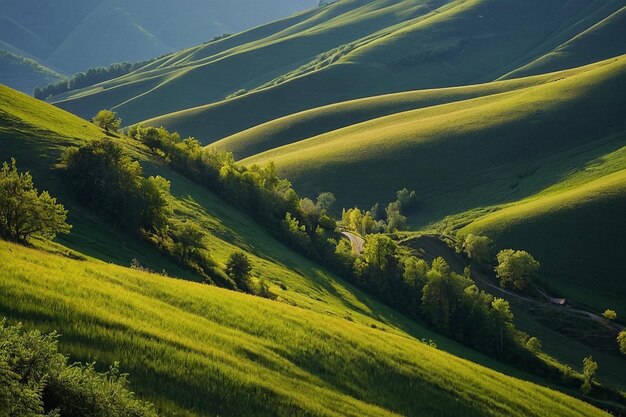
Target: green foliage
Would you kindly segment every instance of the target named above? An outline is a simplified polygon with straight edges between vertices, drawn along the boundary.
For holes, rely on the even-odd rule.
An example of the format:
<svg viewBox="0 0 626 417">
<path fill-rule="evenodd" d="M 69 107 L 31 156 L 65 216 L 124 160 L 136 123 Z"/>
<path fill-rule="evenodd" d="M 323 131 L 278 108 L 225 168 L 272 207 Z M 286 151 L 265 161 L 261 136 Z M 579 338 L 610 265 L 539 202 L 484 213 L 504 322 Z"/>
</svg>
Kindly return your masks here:
<svg viewBox="0 0 626 417">
<path fill-rule="evenodd" d="M 427 274 L 429 270 L 428 264 L 425 260 L 414 257 L 405 257 L 403 261 L 404 265 L 403 279 L 410 287 L 414 288 L 417 292 L 421 292 L 428 281 Z"/>
<path fill-rule="evenodd" d="M 336 198 L 333 193 L 327 192 L 323 192 L 318 195 L 316 202 L 316 207 L 323 213 L 328 213 L 332 209 L 336 202 Z"/>
<path fill-rule="evenodd" d="M 532 283 L 535 275 L 539 269 L 540 265 L 530 254 L 524 251 L 517 251 L 510 249 L 500 251 L 497 256 L 498 264 L 495 270 L 500 281 L 500 285 L 504 288 L 511 287 L 518 290 L 524 290 Z"/>
<path fill-rule="evenodd" d="M 55 417 L 157 417 L 153 406 L 138 400 L 128 390 L 127 376 L 120 373 L 116 364 L 107 373 L 97 373 L 93 364 L 85 366 L 78 364 L 68 366 L 66 357 L 58 353 L 58 333 L 44 335 L 37 331 L 25 332 L 21 326 L 8 326 L 4 319 L 0 324 L 0 416 L 7 417 L 15 416 L 26 417 L 44 416 Z"/>
<path fill-rule="evenodd" d="M 406 228 L 407 218 L 401 214 L 401 208 L 399 202 L 394 202 L 389 204 L 386 210 L 387 220 L 387 230 L 391 233 L 399 230 L 403 230 Z"/>
<path fill-rule="evenodd" d="M 378 234 L 368 235 L 362 256 L 367 268 L 369 275 L 374 277 L 377 280 L 387 280 L 397 263 L 397 253 L 398 249 L 397 245 L 393 240 L 386 236 Z"/>
<path fill-rule="evenodd" d="M 252 266 L 249 258 L 242 252 L 238 251 L 230 255 L 226 265 L 226 273 L 233 279 L 237 286 L 239 288 L 244 291 L 250 291 L 251 287 L 251 278 Z M 268 292 L 267 287 L 263 291 Z"/>
<path fill-rule="evenodd" d="M 472 234 L 468 234 L 464 240 L 463 247 L 463 251 L 473 263 L 479 266 L 487 266 L 491 261 L 491 256 L 492 240 L 485 236 L 480 236 Z"/>
<path fill-rule="evenodd" d="M 442 258 L 438 258 L 433 261 L 431 270 L 426 274 L 427 282 L 422 290 L 422 307 L 426 316 L 437 328 L 442 330 L 445 334 L 450 334 L 451 322 L 460 306 L 464 291 L 468 287 L 472 284 L 470 280 L 457 274 L 450 272 L 447 264 Z"/>
<path fill-rule="evenodd" d="M 499 345 L 499 350 L 501 355 L 503 354 L 505 346 L 505 341 L 504 337 L 506 332 L 511 330 L 513 326 L 513 314 L 510 308 L 509 302 L 500 298 L 495 298 L 492 303 L 492 310 L 496 325 L 497 330 L 500 336 Z"/>
<path fill-rule="evenodd" d="M 530 357 L 527 350 L 523 349 L 519 340 L 520 332 L 515 329 L 509 303 L 503 299 L 495 298 L 479 289 L 475 284 L 468 269 L 464 275 L 453 273 L 443 258 L 436 258 L 430 267 L 424 260 L 401 254 L 396 244 L 388 237 L 381 235 L 369 235 L 362 256 L 356 259 L 354 266 L 358 284 L 378 296 L 389 305 L 407 314 L 411 317 L 424 320 L 431 324 L 434 329 L 459 341 L 491 355 L 518 363 L 523 362 L 533 366 L 541 367 L 534 357 Z M 352 255 L 348 245 L 344 243 L 337 246 L 337 252 L 346 262 Z"/>
<path fill-rule="evenodd" d="M 626 355 L 626 330 L 623 330 L 618 334 L 617 339 L 618 346 L 622 354 Z"/>
<path fill-rule="evenodd" d="M 593 359 L 590 355 L 583 360 L 583 383 L 581 386 L 581 390 L 583 394 L 588 395 L 590 394 L 593 388 L 594 378 L 596 372 L 598 368 L 598 364 Z"/>
<path fill-rule="evenodd" d="M 415 191 L 410 191 L 406 188 L 397 191 L 397 198 L 396 202 L 398 206 L 401 213 L 405 215 L 409 214 L 416 210 L 418 206 L 418 201 L 417 196 Z"/>
<path fill-rule="evenodd" d="M 542 348 L 542 344 L 540 340 L 536 337 L 530 337 L 526 343 L 526 348 L 533 353 L 536 354 L 540 353 Z"/>
<path fill-rule="evenodd" d="M 0 237 L 6 239 L 19 242 L 25 242 L 30 238 L 35 236 L 47 239 L 52 239 L 59 233 L 68 234 L 72 227 L 66 223 L 67 210 L 45 191 L 40 194 L 34 186 L 32 178 L 29 172 L 19 174 L 15 159 L 12 159 L 10 165 L 5 161 L 0 171 Z"/>
<path fill-rule="evenodd" d="M 75 190 L 77 197 L 84 203 L 100 213 L 115 225 L 133 230 L 143 229 L 149 232 L 162 234 L 166 231 L 171 209 L 168 201 L 169 191 L 169 181 L 159 177 L 143 178 L 141 165 L 126 155 L 121 145 L 108 138 L 90 142 L 78 148 L 67 148 L 62 157 L 62 164 Z"/>
<path fill-rule="evenodd" d="M 45 100 L 51 97 L 71 91 L 84 88 L 105 81 L 125 75 L 150 63 L 156 59 L 133 63 L 128 62 L 114 63 L 106 67 L 100 67 L 90 68 L 86 71 L 82 71 L 75 74 L 67 80 L 63 80 L 40 87 L 34 88 L 34 97 L 38 99 Z"/>
<path fill-rule="evenodd" d="M 614 310 L 608 309 L 604 311 L 602 315 L 605 319 L 612 321 L 616 320 L 617 318 L 617 314 Z"/>
<path fill-rule="evenodd" d="M 335 223 L 326 211 L 332 206 L 333 198 L 332 194 L 322 195 L 317 204 L 307 198 L 299 198 L 288 180 L 279 178 L 274 165 L 269 163 L 262 167 L 255 165 L 247 167 L 236 164 L 231 154 L 201 147 L 199 142 L 193 138 L 182 139 L 177 133 L 171 133 L 163 128 L 135 126 L 128 131 L 130 137 L 140 141 L 148 146 L 174 169 L 196 182 L 217 193 L 229 203 L 249 214 L 280 238 L 302 253 L 312 258 L 332 265 L 334 260 L 329 260 L 335 249 L 333 245 L 328 244 L 326 233 L 335 231 Z"/>
<path fill-rule="evenodd" d="M 192 259 L 200 250 L 204 248 L 204 244 L 205 234 L 201 227 L 194 222 L 190 221 L 186 221 L 176 225 L 172 230 L 171 235 L 174 239 L 179 250 L 181 260 L 188 261 Z"/>
<path fill-rule="evenodd" d="M 240 89 L 235 92 L 230 94 L 225 97 L 225 100 L 227 100 L 241 96 L 242 96 L 248 93 L 249 92 L 245 89 Z"/>
<path fill-rule="evenodd" d="M 116 113 L 112 111 L 108 110 L 100 110 L 97 114 L 92 120 L 94 124 L 105 130 L 107 132 L 116 132 L 119 130 L 121 123 L 121 119 L 117 117 Z"/>
</svg>

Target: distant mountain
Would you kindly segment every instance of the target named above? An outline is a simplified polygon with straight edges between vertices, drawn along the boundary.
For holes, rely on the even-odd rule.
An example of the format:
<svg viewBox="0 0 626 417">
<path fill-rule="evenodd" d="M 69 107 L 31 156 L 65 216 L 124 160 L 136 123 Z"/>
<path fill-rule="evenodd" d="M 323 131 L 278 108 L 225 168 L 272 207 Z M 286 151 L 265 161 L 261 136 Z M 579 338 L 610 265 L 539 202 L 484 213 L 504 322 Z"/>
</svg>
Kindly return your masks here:
<svg viewBox="0 0 626 417">
<path fill-rule="evenodd" d="M 234 33 L 317 5 L 317 0 L 269 0 L 261 2 L 250 0 L 231 0 L 227 1 L 209 0 L 59 0 L 55 1 L 25 0 L 0 0 L 0 42 L 13 52 L 22 51 L 22 55 L 35 57 L 43 64 L 71 73 L 94 67 L 122 61 L 140 61 L 207 41 L 225 33 Z"/>
</svg>

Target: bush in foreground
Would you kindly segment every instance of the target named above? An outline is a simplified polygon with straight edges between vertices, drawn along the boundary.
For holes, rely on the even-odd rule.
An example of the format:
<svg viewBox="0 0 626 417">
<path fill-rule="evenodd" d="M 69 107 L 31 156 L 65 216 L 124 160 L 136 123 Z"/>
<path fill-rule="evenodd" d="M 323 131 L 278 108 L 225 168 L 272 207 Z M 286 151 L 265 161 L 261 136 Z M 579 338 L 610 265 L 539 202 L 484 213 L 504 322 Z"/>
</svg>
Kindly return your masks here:
<svg viewBox="0 0 626 417">
<path fill-rule="evenodd" d="M 136 399 L 133 393 L 128 390 L 127 376 L 119 372 L 117 364 L 105 373 L 98 373 L 92 365 L 67 365 L 67 358 L 58 352 L 57 346 L 58 334 L 44 335 L 37 331 L 25 332 L 20 325 L 8 327 L 4 319 L 0 324 L 0 416 L 34 417 L 38 416 L 61 417 L 156 417 L 157 413 L 151 404 Z"/>
</svg>

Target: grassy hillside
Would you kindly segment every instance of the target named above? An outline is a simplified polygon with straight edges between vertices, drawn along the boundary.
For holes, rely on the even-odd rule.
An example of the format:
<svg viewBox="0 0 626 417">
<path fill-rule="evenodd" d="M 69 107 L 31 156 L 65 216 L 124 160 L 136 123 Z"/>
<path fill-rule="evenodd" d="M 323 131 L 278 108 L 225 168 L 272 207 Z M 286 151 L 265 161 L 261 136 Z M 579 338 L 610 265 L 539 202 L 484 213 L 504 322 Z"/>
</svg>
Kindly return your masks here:
<svg viewBox="0 0 626 417">
<path fill-rule="evenodd" d="M 560 46 L 553 51 L 520 68 L 509 73 L 503 78 L 513 78 L 556 71 L 588 64 L 626 53 L 626 44 L 622 41 L 626 35 L 626 6 L 613 14 Z"/>
<path fill-rule="evenodd" d="M 498 248 L 522 248 L 532 253 L 542 263 L 542 274 L 547 284 L 569 299 L 586 303 L 597 310 L 614 309 L 621 316 L 626 315 L 626 281 L 619 271 L 623 270 L 622 248 L 626 247 L 626 236 L 618 232 L 626 227 L 626 221 L 622 215 L 626 209 L 626 169 L 560 192 L 545 192 L 534 198 L 514 204 L 480 218 L 464 228 L 463 232 L 487 234 L 496 241 Z M 626 161 L 623 157 L 626 152 L 626 147 L 621 150 L 621 165 L 626 167 Z"/>
<path fill-rule="evenodd" d="M 624 6 L 618 1 L 559 1 L 552 2 L 516 0 L 505 4 L 492 0 L 455 0 L 443 1 L 405 0 L 400 2 L 351 0 L 340 2 L 313 13 L 305 20 L 278 33 L 195 62 L 161 68 L 158 77 L 148 73 L 141 76 L 87 90 L 58 103 L 61 107 L 88 117 L 100 107 L 114 107 L 129 124 L 145 119 L 151 124 L 160 125 L 195 136 L 208 143 L 263 123 L 309 109 L 353 99 L 410 90 L 464 85 L 492 81 L 534 61 L 607 18 Z M 256 91 L 233 100 L 222 101 L 224 97 L 241 89 Z"/>
<path fill-rule="evenodd" d="M 210 145 L 222 150 L 233 152 L 237 159 L 249 157 L 278 147 L 310 138 L 346 127 L 397 113 L 483 97 L 519 90 L 536 85 L 545 84 L 555 81 L 566 75 L 575 74 L 579 70 L 572 70 L 562 74 L 549 74 L 533 77 L 529 77 L 503 82 L 495 82 L 473 86 L 468 86 L 416 91 L 371 97 L 334 104 L 309 110 L 284 117 L 259 125 L 216 142 Z M 184 122 L 180 127 L 173 116 L 167 125 L 185 128 Z"/>
<path fill-rule="evenodd" d="M 188 0 L 176 3 L 165 1 L 141 0 L 124 1 L 118 0 L 85 0 L 81 1 L 65 0 L 42 4 L 35 0 L 16 1 L 0 0 L 0 40 L 32 55 L 55 67 L 71 73 L 97 66 L 105 66 L 114 62 L 131 61 L 140 61 L 204 42 L 224 33 L 234 33 L 316 6 L 316 0 L 274 0 L 262 3 L 246 0 L 236 0 L 225 3 L 206 0 Z"/>
<path fill-rule="evenodd" d="M 57 82 L 65 78 L 63 75 L 55 71 L 40 64 L 34 60 L 16 54 L 0 48 L 0 82 L 12 88 L 31 95 L 35 87 Z"/>
<path fill-rule="evenodd" d="M 22 169 L 31 169 L 38 187 L 50 190 L 70 209 L 74 231 L 60 243 L 94 257 L 79 261 L 63 255 L 68 250 L 58 245 L 45 245 L 53 254 L 0 242 L 0 261 L 10 267 L 0 270 L 0 314 L 47 330 L 57 329 L 64 334 L 62 349 L 76 360 L 97 360 L 102 366 L 121 359 L 123 369 L 132 373 L 133 389 L 157 403 L 168 415 L 243 415 L 450 415 L 546 415 L 583 416 L 606 415 L 593 407 L 547 389 L 503 375 L 429 347 L 417 340 L 432 337 L 447 351 L 510 374 L 528 377 L 434 334 L 380 304 L 276 242 L 249 219 L 226 206 L 214 196 L 150 160 L 138 145 L 125 141 L 130 151 L 143 161 L 147 173 L 158 173 L 171 180 L 176 214 L 192 217 L 206 228 L 213 256 L 222 263 L 236 247 L 245 250 L 252 259 L 256 273 L 272 281 L 272 288 L 283 302 L 266 300 L 199 284 L 131 270 L 99 260 L 126 265 L 132 256 L 148 267 L 167 269 L 171 276 L 185 275 L 143 245 L 110 228 L 75 204 L 57 172 L 51 170 L 62 148 L 100 137 L 103 133 L 90 123 L 0 86 L 1 159 L 16 156 Z"/>
<path fill-rule="evenodd" d="M 422 224 L 475 207 L 511 201 L 530 195 L 555 182 L 568 171 L 597 157 L 596 153 L 617 149 L 624 145 L 623 138 L 611 136 L 626 129 L 623 113 L 626 104 L 620 91 L 626 86 L 626 56 L 587 67 L 548 83 L 497 94 L 404 112 L 364 122 L 264 152 L 244 160 L 248 164 L 274 161 L 278 169 L 306 194 L 314 195 L 323 190 L 329 190 L 337 195 L 340 206 L 358 205 L 366 208 L 378 201 L 390 201 L 399 188 L 408 187 L 417 191 L 423 208 L 413 217 L 416 224 Z"/>
<path fill-rule="evenodd" d="M 202 285 L 155 276 L 93 261 L 76 261 L 0 242 L 0 258 L 6 266 L 0 273 L 0 312 L 47 329 L 58 328 L 65 334 L 61 347 L 75 358 L 98 359 L 102 364 L 121 359 L 122 366 L 133 374 L 132 387 L 164 408 L 179 415 L 224 415 L 381 416 L 402 415 L 425 416 L 459 414 L 471 416 L 550 416 L 599 416 L 606 415 L 593 407 L 536 385 L 519 381 L 459 359 L 402 335 L 276 302 L 263 300 Z"/>
</svg>

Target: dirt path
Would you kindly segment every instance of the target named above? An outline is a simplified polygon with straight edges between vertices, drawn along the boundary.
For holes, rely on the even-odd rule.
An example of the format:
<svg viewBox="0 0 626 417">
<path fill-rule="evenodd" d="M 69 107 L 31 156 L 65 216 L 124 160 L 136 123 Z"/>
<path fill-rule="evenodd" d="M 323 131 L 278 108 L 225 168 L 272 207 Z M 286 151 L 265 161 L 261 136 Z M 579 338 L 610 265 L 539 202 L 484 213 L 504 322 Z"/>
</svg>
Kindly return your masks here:
<svg viewBox="0 0 626 417">
<path fill-rule="evenodd" d="M 344 231 L 340 233 L 345 236 L 350 240 L 352 247 L 353 250 L 356 255 L 360 255 L 363 251 L 365 243 L 365 239 L 364 239 L 360 236 L 353 233 Z"/>
</svg>

